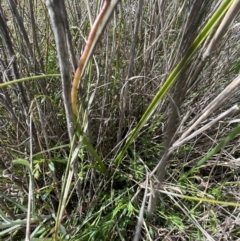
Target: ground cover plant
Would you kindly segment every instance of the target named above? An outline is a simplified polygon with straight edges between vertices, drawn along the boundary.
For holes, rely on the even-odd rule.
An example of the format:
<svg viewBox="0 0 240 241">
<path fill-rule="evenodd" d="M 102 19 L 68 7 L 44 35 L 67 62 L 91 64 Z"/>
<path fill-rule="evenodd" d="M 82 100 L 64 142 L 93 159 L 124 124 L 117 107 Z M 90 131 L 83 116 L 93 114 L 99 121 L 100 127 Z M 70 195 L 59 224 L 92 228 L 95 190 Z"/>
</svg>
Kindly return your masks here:
<svg viewBox="0 0 240 241">
<path fill-rule="evenodd" d="M 0 240 L 196 240 L 240 240 L 239 223 L 239 132 L 239 104 L 240 60 L 239 40 L 240 32 L 239 17 L 240 1 L 235 0 L 211 1 L 206 0 L 168 1 L 96 0 L 86 1 L 52 0 L 42 1 L 20 0 L 2 0 L 0 11 L 0 75 Z"/>
</svg>

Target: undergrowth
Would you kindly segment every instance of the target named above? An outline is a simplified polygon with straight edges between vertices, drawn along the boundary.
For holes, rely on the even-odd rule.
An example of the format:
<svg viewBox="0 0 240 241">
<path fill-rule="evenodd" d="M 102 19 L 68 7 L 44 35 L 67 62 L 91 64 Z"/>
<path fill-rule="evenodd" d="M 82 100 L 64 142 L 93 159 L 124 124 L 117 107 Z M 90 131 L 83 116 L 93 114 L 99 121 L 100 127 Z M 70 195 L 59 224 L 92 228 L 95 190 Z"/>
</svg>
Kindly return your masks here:
<svg viewBox="0 0 240 241">
<path fill-rule="evenodd" d="M 0 10 L 0 58 L 0 198 L 0 240 L 140 240 L 240 240 L 239 223 L 239 161 L 240 151 L 238 138 L 240 130 L 239 124 L 239 43 L 239 17 L 236 12 L 229 12 L 232 6 L 239 10 L 239 1 L 190 1 L 111 1 L 117 5 L 111 11 L 111 18 L 102 20 L 103 27 L 97 37 L 96 45 L 81 76 L 77 97 L 77 105 L 72 108 L 73 102 L 66 98 L 70 95 L 79 60 L 86 44 L 92 44 L 88 36 L 101 9 L 104 1 L 46 1 L 3 1 Z M 55 27 L 51 14 L 51 3 L 57 12 L 66 11 Z M 60 47 L 56 35 L 57 26 L 64 29 L 62 37 L 66 42 Z M 226 12 L 232 17 L 224 26 Z M 61 57 L 61 51 L 65 51 L 65 58 Z M 73 115 L 76 106 L 77 116 Z M 218 36 L 219 29 L 224 31 Z"/>
</svg>

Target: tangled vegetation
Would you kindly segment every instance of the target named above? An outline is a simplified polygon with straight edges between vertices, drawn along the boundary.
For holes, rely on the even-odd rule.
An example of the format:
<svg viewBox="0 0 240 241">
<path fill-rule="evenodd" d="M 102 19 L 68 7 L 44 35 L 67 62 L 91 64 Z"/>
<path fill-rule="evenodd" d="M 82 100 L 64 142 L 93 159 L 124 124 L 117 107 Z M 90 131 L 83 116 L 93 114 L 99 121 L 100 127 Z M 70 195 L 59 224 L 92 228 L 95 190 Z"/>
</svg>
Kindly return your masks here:
<svg viewBox="0 0 240 241">
<path fill-rule="evenodd" d="M 167 241 L 188 240 L 240 240 L 239 195 L 239 166 L 240 147 L 238 138 L 240 133 L 239 116 L 240 51 L 239 44 L 240 29 L 239 18 L 240 0 L 234 0 L 185 0 L 168 1 L 154 0 L 147 1 L 117 0 L 91 0 L 87 1 L 65 0 L 30 1 L 2 0 L 0 10 L 0 195 L 0 240 L 74 240 L 135 240 L 163 240 Z"/>
</svg>

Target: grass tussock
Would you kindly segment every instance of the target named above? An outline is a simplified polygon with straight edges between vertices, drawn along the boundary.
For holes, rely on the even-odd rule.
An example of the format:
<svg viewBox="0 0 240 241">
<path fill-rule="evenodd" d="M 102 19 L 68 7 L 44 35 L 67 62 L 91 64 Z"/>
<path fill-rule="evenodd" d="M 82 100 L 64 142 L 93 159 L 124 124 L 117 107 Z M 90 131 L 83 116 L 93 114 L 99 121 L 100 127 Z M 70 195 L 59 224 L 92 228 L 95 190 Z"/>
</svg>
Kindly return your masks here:
<svg viewBox="0 0 240 241">
<path fill-rule="evenodd" d="M 109 1 L 60 1 L 50 0 L 46 2 L 3 0 L 0 9 L 0 202 L 0 240 L 174 240 L 240 240 L 239 225 L 239 121 L 239 73 L 240 67 L 239 52 L 239 1 L 181 1 L 112 1 L 94 33 L 95 20 Z M 72 85 L 74 78 L 79 78 L 79 86 Z M 71 92 L 76 96 L 76 104 L 71 97 Z M 91 47 L 87 52 L 86 45 Z"/>
</svg>

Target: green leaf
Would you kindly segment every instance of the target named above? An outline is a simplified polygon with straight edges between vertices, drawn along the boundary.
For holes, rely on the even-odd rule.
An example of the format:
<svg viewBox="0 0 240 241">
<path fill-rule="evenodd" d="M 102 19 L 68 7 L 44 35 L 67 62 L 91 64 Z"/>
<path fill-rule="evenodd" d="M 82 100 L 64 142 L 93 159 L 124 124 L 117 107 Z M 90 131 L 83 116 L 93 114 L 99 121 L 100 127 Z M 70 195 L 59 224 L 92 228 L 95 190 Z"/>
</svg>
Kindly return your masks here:
<svg viewBox="0 0 240 241">
<path fill-rule="evenodd" d="M 17 164 L 25 166 L 30 170 L 30 165 L 28 161 L 24 159 L 18 159 L 11 161 L 14 163 L 12 164 Z"/>
</svg>

